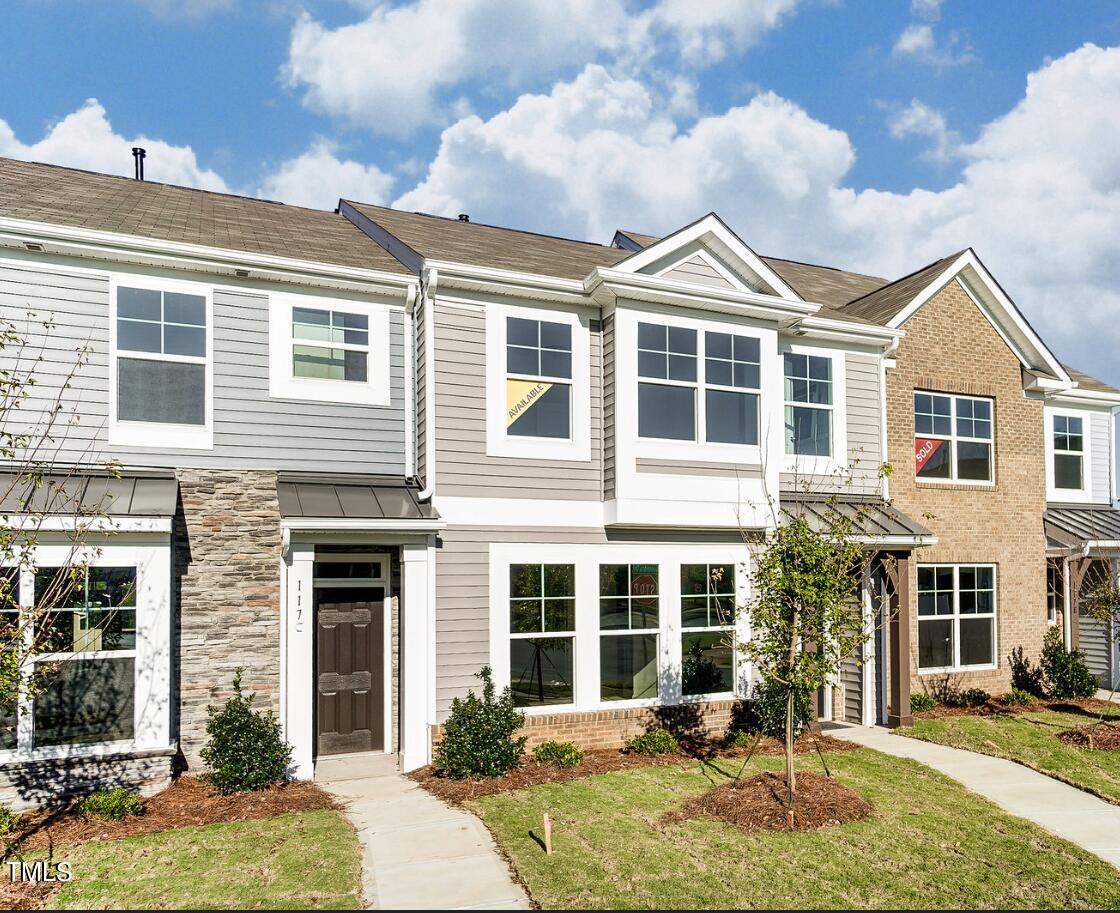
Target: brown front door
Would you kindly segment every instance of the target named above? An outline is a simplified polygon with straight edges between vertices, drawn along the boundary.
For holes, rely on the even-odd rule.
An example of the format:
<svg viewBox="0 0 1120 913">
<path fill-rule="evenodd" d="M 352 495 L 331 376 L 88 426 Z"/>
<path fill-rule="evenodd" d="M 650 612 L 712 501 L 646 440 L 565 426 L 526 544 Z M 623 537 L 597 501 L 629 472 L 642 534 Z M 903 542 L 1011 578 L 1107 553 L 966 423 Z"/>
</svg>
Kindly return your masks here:
<svg viewBox="0 0 1120 913">
<path fill-rule="evenodd" d="M 318 756 L 384 749 L 384 604 L 380 602 L 322 602 L 317 606 L 317 692 L 316 721 Z"/>
</svg>

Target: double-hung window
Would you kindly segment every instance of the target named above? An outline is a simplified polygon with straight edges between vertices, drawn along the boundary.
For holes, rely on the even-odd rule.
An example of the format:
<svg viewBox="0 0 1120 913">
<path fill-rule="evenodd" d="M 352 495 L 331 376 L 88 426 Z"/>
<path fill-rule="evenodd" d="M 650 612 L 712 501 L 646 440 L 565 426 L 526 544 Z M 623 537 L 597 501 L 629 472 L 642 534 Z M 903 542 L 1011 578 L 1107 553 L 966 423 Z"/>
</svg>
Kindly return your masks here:
<svg viewBox="0 0 1120 913">
<path fill-rule="evenodd" d="M 681 637 L 682 695 L 691 696 L 730 692 L 735 689 L 735 565 L 686 564 L 681 566 Z"/>
<path fill-rule="evenodd" d="M 599 567 L 600 695 L 604 701 L 659 697 L 658 647 L 660 618 L 659 566 L 655 564 L 604 564 Z"/>
<path fill-rule="evenodd" d="M 506 317 L 506 434 L 518 437 L 570 440 L 572 436 L 572 329 L 571 324 L 515 317 Z"/>
<path fill-rule="evenodd" d="M 914 393 L 915 443 L 915 469 L 917 478 L 921 480 L 975 482 L 993 482 L 993 405 L 991 399 L 920 392 Z"/>
<path fill-rule="evenodd" d="M 1082 417 L 1057 414 L 1053 415 L 1053 470 L 1054 488 L 1058 490 L 1082 492 L 1084 488 L 1084 426 Z"/>
<path fill-rule="evenodd" d="M 353 383 L 366 383 L 369 371 L 369 322 L 366 314 L 307 307 L 293 307 L 292 312 L 292 373 L 294 377 Z"/>
<path fill-rule="evenodd" d="M 575 566 L 570 564 L 534 564 L 510 564 L 510 684 L 515 703 L 524 706 L 574 703 L 575 591 Z"/>
<path fill-rule="evenodd" d="M 758 338 L 719 332 L 705 332 L 705 437 L 707 442 L 758 445 L 759 436 L 760 344 Z"/>
<path fill-rule="evenodd" d="M 785 423 L 785 452 L 791 455 L 813 457 L 832 457 L 834 389 L 832 366 L 832 359 L 826 356 L 787 352 L 784 357 Z"/>
<path fill-rule="evenodd" d="M 202 294 L 120 284 L 115 287 L 114 361 L 115 381 L 115 425 L 119 430 L 121 423 L 172 426 L 197 434 L 208 426 L 208 370 L 209 334 L 207 297 Z M 154 438 L 139 443 L 160 443 Z"/>
<path fill-rule="evenodd" d="M 934 671 L 993 666 L 996 658 L 996 595 L 994 566 L 918 565 L 918 663 L 920 671 Z"/>
<path fill-rule="evenodd" d="M 638 326 L 638 417 L 639 437 L 691 441 L 696 441 L 697 330 L 687 328 L 640 322 Z"/>
</svg>

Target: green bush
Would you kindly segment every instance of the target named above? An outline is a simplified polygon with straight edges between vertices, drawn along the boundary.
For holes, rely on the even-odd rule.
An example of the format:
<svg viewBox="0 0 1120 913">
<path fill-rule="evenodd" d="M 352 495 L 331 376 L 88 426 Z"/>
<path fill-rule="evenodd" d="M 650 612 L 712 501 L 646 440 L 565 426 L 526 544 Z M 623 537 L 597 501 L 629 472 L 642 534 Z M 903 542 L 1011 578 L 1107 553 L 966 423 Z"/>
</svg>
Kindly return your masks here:
<svg viewBox="0 0 1120 913">
<path fill-rule="evenodd" d="M 673 753 L 679 751 L 679 743 L 675 736 L 666 729 L 658 728 L 641 734 L 631 739 L 628 743 L 628 749 L 638 754 L 649 755 L 659 755 Z"/>
<path fill-rule="evenodd" d="M 496 698 L 490 666 L 486 666 L 476 675 L 483 680 L 483 691 L 481 699 L 471 690 L 465 698 L 454 698 L 444 730 L 444 735 L 435 752 L 435 766 L 445 776 L 455 779 L 497 777 L 520 765 L 524 753 L 526 737 L 514 737 L 524 723 L 524 714 L 517 710 L 508 687 Z"/>
<path fill-rule="evenodd" d="M 991 697 L 989 693 L 983 689 L 979 688 L 970 688 L 962 690 L 956 697 L 954 704 L 961 707 L 976 707 L 984 705 L 990 701 Z"/>
<path fill-rule="evenodd" d="M 1084 654 L 1078 650 L 1069 651 L 1065 647 L 1061 630 L 1056 626 L 1050 628 L 1045 637 L 1040 663 L 1044 680 L 1050 696 L 1059 699 L 1071 699 L 1092 697 L 1099 688 L 1099 681 L 1089 670 L 1084 660 Z"/>
<path fill-rule="evenodd" d="M 741 729 L 728 730 L 723 739 L 722 744 L 724 748 L 747 748 L 752 745 L 756 737 L 757 728 L 754 733 Z"/>
<path fill-rule="evenodd" d="M 756 686 L 751 706 L 752 725 L 747 726 L 770 736 L 779 739 L 784 739 L 787 707 L 787 690 L 785 685 L 777 682 L 761 682 Z M 795 739 L 809 727 L 811 712 L 811 693 L 806 689 L 796 689 L 794 697 L 794 716 L 793 735 Z"/>
<path fill-rule="evenodd" d="M 221 707 L 209 706 L 206 730 L 209 738 L 200 755 L 211 771 L 205 777 L 219 792 L 226 795 L 263 789 L 275 784 L 284 778 L 291 759 L 291 747 L 282 738 L 280 723 L 273 711 L 259 712 L 253 709 L 254 694 L 244 695 L 241 684 L 242 670 L 238 668 L 233 681 L 234 694 Z"/>
<path fill-rule="evenodd" d="M 1012 690 L 1025 692 L 1036 697 L 1040 697 L 1044 694 L 1042 669 L 1038 666 L 1032 665 L 1026 655 L 1023 646 L 1018 646 L 1012 650 L 1008 657 L 1011 679 Z"/>
<path fill-rule="evenodd" d="M 937 706 L 937 702 L 933 696 L 925 692 L 911 693 L 910 702 L 911 713 L 917 713 L 931 711 Z"/>
<path fill-rule="evenodd" d="M 17 828 L 21 820 L 21 816 L 5 806 L 0 805 L 0 834 L 9 834 Z"/>
<path fill-rule="evenodd" d="M 140 815 L 144 810 L 141 798 L 135 793 L 123 788 L 117 788 L 110 790 L 99 790 L 77 802 L 77 810 L 89 816 L 107 820 L 121 820 L 126 817 Z"/>
<path fill-rule="evenodd" d="M 1035 696 L 1031 693 L 1023 689 L 1017 688 L 1013 688 L 1011 691 L 1004 695 L 998 700 L 1005 705 L 1012 706 L 1023 706 L 1033 704 L 1036 700 Z"/>
<path fill-rule="evenodd" d="M 571 742 L 546 741 L 537 746 L 533 753 L 533 759 L 538 763 L 545 764 L 550 763 L 562 768 L 573 768 L 579 765 L 583 758 L 583 751 Z"/>
</svg>

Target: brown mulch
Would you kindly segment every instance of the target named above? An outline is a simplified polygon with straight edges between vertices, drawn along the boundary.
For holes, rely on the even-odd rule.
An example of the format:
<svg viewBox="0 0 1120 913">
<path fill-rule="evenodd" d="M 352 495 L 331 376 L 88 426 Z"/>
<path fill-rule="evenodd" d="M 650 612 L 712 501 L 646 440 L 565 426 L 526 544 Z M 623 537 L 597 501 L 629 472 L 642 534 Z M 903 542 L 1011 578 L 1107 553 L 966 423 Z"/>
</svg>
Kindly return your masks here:
<svg viewBox="0 0 1120 913">
<path fill-rule="evenodd" d="M 144 813 L 117 821 L 106 821 L 85 815 L 71 807 L 22 815 L 18 830 L 8 839 L 7 857 L 14 849 L 22 852 L 44 849 L 61 844 L 78 844 L 93 840 L 114 840 L 178 828 L 224 822 L 259 820 L 291 812 L 308 811 L 336 807 L 334 799 L 310 782 L 292 781 L 255 792 L 223 796 L 197 777 L 182 776 L 163 792 L 144 800 Z"/>
<path fill-rule="evenodd" d="M 677 753 L 658 755 L 644 755 L 626 750 L 602 749 L 585 751 L 582 762 L 573 768 L 561 768 L 553 764 L 543 764 L 528 760 L 502 777 L 477 780 L 452 780 L 441 775 L 430 765 L 407 774 L 423 788 L 447 802 L 460 804 L 480 797 L 524 789 L 546 783 L 571 781 L 610 772 L 641 768 L 679 765 L 700 759 L 743 758 L 749 753 L 749 748 L 721 748 L 718 743 L 701 742 L 692 744 Z M 818 734 L 805 733 L 794 744 L 795 753 L 848 751 L 858 748 L 858 744 Z M 784 744 L 779 740 L 764 736 L 755 751 L 756 756 L 781 756 L 784 752 Z"/>
<path fill-rule="evenodd" d="M 1080 699 L 1054 699 L 1040 698 L 1028 705 L 1007 705 L 994 698 L 981 705 L 969 707 L 938 705 L 932 710 L 913 713 L 914 719 L 938 719 L 963 716 L 982 716 L 1015 714 L 1044 711 L 1071 713 L 1099 714 L 1101 710 L 1108 708 L 1117 709 L 1117 705 L 1094 698 Z"/>
<path fill-rule="evenodd" d="M 873 813 L 872 807 L 862 796 L 833 778 L 809 772 L 797 773 L 793 821 L 791 828 L 787 815 L 787 788 L 784 774 L 765 772 L 742 781 L 723 784 L 689 801 L 681 808 L 662 817 L 661 824 L 671 824 L 702 816 L 717 818 L 748 832 L 767 831 L 808 831 L 864 819 Z"/>
<path fill-rule="evenodd" d="M 53 894 L 59 890 L 61 886 L 58 882 L 35 882 L 27 881 L 13 882 L 9 880 L 8 874 L 6 870 L 0 878 L 0 910 L 37 910 L 45 906 Z"/>
<path fill-rule="evenodd" d="M 1058 740 L 1077 748 L 1092 750 L 1120 750 L 1120 724 L 1114 723 L 1099 723 L 1079 727 L 1061 732 L 1057 736 Z"/>
</svg>

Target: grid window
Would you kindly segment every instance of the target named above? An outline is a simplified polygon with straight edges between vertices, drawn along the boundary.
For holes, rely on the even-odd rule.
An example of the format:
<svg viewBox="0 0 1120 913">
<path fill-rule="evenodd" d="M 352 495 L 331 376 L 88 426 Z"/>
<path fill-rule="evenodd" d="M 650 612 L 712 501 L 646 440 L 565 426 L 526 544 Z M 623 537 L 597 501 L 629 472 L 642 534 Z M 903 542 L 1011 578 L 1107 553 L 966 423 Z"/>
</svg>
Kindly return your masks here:
<svg viewBox="0 0 1120 913">
<path fill-rule="evenodd" d="M 510 566 L 510 652 L 511 690 L 517 706 L 568 704 L 574 701 L 575 605 L 575 567 L 569 564 L 515 564 Z"/>
<path fill-rule="evenodd" d="M 692 329 L 640 322 L 638 326 L 638 362 L 639 388 L 639 437 L 696 441 L 697 332 Z"/>
<path fill-rule="evenodd" d="M 506 317 L 506 422 L 507 434 L 520 437 L 567 439 L 571 438 L 572 360 L 572 330 L 570 324 L 511 317 Z"/>
<path fill-rule="evenodd" d="M 1053 436 L 1054 464 L 1054 487 L 1058 489 L 1080 491 L 1084 488 L 1084 436 L 1083 419 L 1075 416 L 1055 415 Z"/>
<path fill-rule="evenodd" d="M 917 479 L 938 481 L 993 482 L 993 403 L 988 399 L 921 392 L 914 392 L 915 468 Z"/>
<path fill-rule="evenodd" d="M 658 697 L 658 691 L 659 565 L 626 564 L 618 565 L 600 565 L 600 696 L 603 701 Z"/>
<path fill-rule="evenodd" d="M 757 338 L 723 333 L 705 332 L 705 417 L 706 441 L 711 442 L 757 445 L 759 440 L 760 343 Z"/>
<path fill-rule="evenodd" d="M 735 565 L 714 565 L 700 564 L 681 566 L 681 629 L 682 694 L 690 696 L 734 691 L 735 656 L 734 635 L 735 603 Z"/>
<path fill-rule="evenodd" d="M 991 566 L 918 565 L 918 627 L 919 669 L 925 671 L 956 669 L 994 665 L 996 644 L 995 616 L 996 610 L 995 569 Z"/>
<path fill-rule="evenodd" d="M 292 311 L 293 359 L 293 376 L 324 380 L 365 383 L 368 379 L 369 339 L 368 315 L 312 308 L 294 307 Z"/>
<path fill-rule="evenodd" d="M 785 419 L 785 449 L 787 454 L 818 457 L 832 456 L 833 395 L 832 362 L 828 357 L 785 352 L 784 361 Z"/>
</svg>

